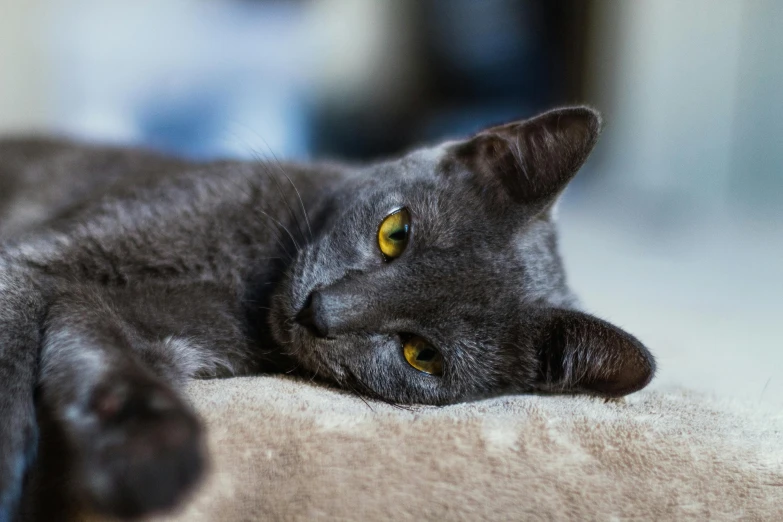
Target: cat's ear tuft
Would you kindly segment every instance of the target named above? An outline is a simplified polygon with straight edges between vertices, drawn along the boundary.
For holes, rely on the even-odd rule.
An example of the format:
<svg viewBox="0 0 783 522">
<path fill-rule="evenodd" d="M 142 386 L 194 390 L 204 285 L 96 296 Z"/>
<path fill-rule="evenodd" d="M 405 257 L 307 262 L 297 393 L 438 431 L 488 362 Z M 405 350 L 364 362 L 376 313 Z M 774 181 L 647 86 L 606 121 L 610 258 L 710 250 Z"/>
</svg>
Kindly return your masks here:
<svg viewBox="0 0 783 522">
<path fill-rule="evenodd" d="M 516 203 L 546 205 L 560 194 L 582 165 L 597 142 L 601 128 L 601 118 L 598 112 L 589 107 L 580 106 L 553 110 L 530 119 L 489 128 L 479 133 L 469 140 L 453 145 L 451 151 L 458 162 L 467 167 L 484 193 L 499 195 Z"/>
<path fill-rule="evenodd" d="M 538 376 L 537 388 L 544 391 L 559 392 L 586 392 L 609 396 L 621 396 L 640 390 L 650 382 L 655 372 L 655 360 L 643 344 L 631 335 L 605 321 L 577 311 L 557 309 L 537 309 L 527 316 L 523 330 L 537 352 Z"/>
</svg>

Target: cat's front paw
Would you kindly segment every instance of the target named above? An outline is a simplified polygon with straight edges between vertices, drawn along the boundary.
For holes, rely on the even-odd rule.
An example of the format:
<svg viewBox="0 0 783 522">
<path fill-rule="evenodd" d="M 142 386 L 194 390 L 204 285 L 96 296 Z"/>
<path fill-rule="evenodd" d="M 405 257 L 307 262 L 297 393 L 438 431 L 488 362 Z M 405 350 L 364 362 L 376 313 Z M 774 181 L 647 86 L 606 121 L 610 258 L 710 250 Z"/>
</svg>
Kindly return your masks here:
<svg viewBox="0 0 783 522">
<path fill-rule="evenodd" d="M 7 401 L 0 401 L 0 409 L 3 413 L 0 426 L 0 522 L 11 522 L 14 518 L 21 500 L 23 480 L 26 472 L 31 465 L 35 457 L 38 436 L 31 396 L 29 404 L 22 401 L 13 402 Z"/>
<path fill-rule="evenodd" d="M 199 479 L 205 466 L 205 456 L 200 423 L 190 409 L 170 390 L 155 382 L 119 382 L 108 383 L 95 390 L 90 406 L 96 420 L 96 429 L 83 441 L 81 467 L 83 484 L 88 501 L 96 511 L 122 518 L 134 518 L 171 508 L 178 504 Z"/>
</svg>

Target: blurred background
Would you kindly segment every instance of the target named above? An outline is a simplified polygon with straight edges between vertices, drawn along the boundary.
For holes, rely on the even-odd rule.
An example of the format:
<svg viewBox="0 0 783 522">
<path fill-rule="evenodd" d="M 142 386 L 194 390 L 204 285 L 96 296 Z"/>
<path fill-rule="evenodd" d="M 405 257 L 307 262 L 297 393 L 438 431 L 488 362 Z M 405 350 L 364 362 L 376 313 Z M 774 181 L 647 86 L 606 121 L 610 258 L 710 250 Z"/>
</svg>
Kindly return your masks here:
<svg viewBox="0 0 783 522">
<path fill-rule="evenodd" d="M 192 157 L 335 157 L 365 159 L 395 154 L 418 144 L 468 134 L 486 125 L 522 117 L 565 103 L 589 103 L 604 112 L 607 128 L 593 156 L 567 192 L 560 206 L 562 246 L 572 283 L 590 311 L 635 333 L 656 353 L 661 371 L 654 387 L 683 386 L 783 407 L 783 100 L 783 2 L 776 0 L 296 0 L 0 0 L 0 134 L 57 133 L 103 142 L 139 144 Z"/>
</svg>

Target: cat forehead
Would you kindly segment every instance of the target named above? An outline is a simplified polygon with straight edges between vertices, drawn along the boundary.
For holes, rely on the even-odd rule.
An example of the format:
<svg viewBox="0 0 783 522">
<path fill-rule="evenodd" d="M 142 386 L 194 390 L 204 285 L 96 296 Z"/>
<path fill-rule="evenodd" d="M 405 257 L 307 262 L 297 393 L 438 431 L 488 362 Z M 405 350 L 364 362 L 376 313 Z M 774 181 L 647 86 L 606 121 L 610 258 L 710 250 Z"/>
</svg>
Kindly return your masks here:
<svg viewBox="0 0 783 522">
<path fill-rule="evenodd" d="M 438 179 L 442 166 L 447 159 L 454 156 L 450 150 L 456 142 L 446 142 L 437 145 L 415 149 L 400 157 L 370 165 L 363 174 L 375 179 L 376 181 L 383 182 L 391 180 L 400 181 L 432 181 Z"/>
<path fill-rule="evenodd" d="M 404 159 L 412 166 L 416 166 L 439 165 L 449 154 L 449 150 L 459 141 L 447 141 L 436 145 L 427 147 L 423 147 L 413 151 L 406 155 Z"/>
</svg>

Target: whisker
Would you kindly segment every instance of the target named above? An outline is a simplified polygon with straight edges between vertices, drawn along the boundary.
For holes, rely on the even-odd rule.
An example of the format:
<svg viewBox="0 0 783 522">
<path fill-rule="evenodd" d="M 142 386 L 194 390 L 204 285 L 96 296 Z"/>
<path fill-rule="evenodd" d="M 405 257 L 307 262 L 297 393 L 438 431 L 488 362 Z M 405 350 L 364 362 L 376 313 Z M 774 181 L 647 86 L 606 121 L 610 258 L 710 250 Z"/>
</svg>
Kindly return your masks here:
<svg viewBox="0 0 783 522">
<path fill-rule="evenodd" d="M 311 383 L 312 383 L 320 370 L 321 366 L 321 363 L 319 359 L 317 368 L 313 373 L 309 381 Z"/>
<path fill-rule="evenodd" d="M 375 410 L 360 392 L 349 383 L 347 382 L 345 383 L 349 388 L 372 412 L 375 412 Z"/>
<path fill-rule="evenodd" d="M 273 233 L 275 240 L 281 248 L 284 254 L 286 255 L 289 262 L 293 260 L 293 255 L 288 250 L 282 241 L 278 230 L 273 228 L 265 221 L 259 219 L 258 222 L 262 224 Z M 253 195 L 242 187 L 243 186 L 236 182 L 229 176 L 222 176 L 220 179 L 232 182 L 235 187 L 248 197 L 251 202 L 255 199 Z M 252 186 L 250 179 L 246 176 L 242 174 L 240 169 L 236 169 L 239 175 L 243 177 L 244 181 L 249 185 Z M 217 188 L 208 185 L 207 189 L 213 191 L 217 196 L 221 195 L 217 192 Z M 274 219 L 267 215 L 266 215 L 267 218 Z M 254 215 L 257 219 L 259 217 Z"/>
<path fill-rule="evenodd" d="M 298 217 L 289 203 L 287 196 L 284 193 L 281 185 L 277 177 L 273 176 L 270 171 L 266 167 L 266 163 L 264 163 L 264 169 L 267 174 L 267 176 L 271 178 L 275 184 L 282 199 L 296 225 L 297 229 L 302 237 L 303 240 L 306 244 L 306 238 L 304 235 L 301 224 Z M 290 179 L 277 161 L 277 169 L 290 181 Z M 305 220 L 309 229 L 309 223 L 305 212 Z M 298 191 L 294 185 L 294 188 L 298 196 Z M 312 238 L 312 232 L 310 231 L 311 240 Z"/>
<path fill-rule="evenodd" d="M 263 155 L 252 146 L 248 145 L 255 160 L 255 164 L 262 169 L 263 172 L 267 177 L 276 187 L 281 199 L 285 205 L 299 233 L 304 241 L 306 240 L 300 223 L 298 217 L 289 203 L 280 183 L 277 178 L 272 173 L 270 166 L 270 162 L 265 159 Z"/>
<path fill-rule="evenodd" d="M 281 185 L 276 177 L 272 175 L 270 169 L 266 167 L 271 162 L 265 160 L 263 155 L 253 146 L 245 140 L 247 146 L 256 160 L 257 164 L 262 167 L 268 178 L 274 182 L 282 199 L 294 221 L 298 230 L 301 235 L 305 243 L 306 241 L 302 228 L 298 218 L 289 203 L 287 198 L 282 189 Z M 283 169 L 282 166 L 266 140 L 256 132 L 249 129 L 263 142 L 277 163 L 276 168 L 290 181 L 290 179 Z M 312 234 L 306 212 L 304 212 L 305 219 L 312 241 Z M 296 191 L 301 203 L 301 197 L 294 185 L 295 192 Z"/>
<path fill-rule="evenodd" d="M 285 227 L 282 223 L 271 216 L 264 211 L 259 209 L 257 211 L 266 216 L 284 230 L 288 234 L 295 246 L 297 251 L 302 249 L 301 247 L 292 234 L 289 229 Z"/>
<path fill-rule="evenodd" d="M 300 193 L 293 181 L 284 170 L 283 172 L 281 166 L 281 170 L 286 178 L 294 189 L 300 204 L 308 231 L 310 236 L 311 241 L 313 241 L 314 237 L 307 212 L 305 207 Z"/>
<path fill-rule="evenodd" d="M 286 172 L 278 158 L 272 149 L 263 137 L 259 136 L 260 139 L 264 142 L 273 158 L 274 159 L 279 170 L 292 186 L 298 198 L 308 230 L 312 241 L 314 238 L 307 213 L 300 192 L 292 180 Z"/>
<path fill-rule="evenodd" d="M 268 222 L 259 219 L 259 222 L 263 224 L 271 231 L 275 234 L 275 239 L 278 244 L 283 250 L 287 257 L 289 262 L 293 260 L 293 256 L 283 242 L 282 237 L 278 230 L 271 227 Z M 299 245 L 288 230 L 282 224 L 267 213 L 260 209 L 254 209 L 283 229 L 289 234 L 294 244 L 295 249 L 299 251 Z M 238 183 L 233 184 L 248 197 L 251 202 L 264 200 L 260 195 L 255 196 L 250 192 L 244 188 Z M 234 171 L 241 176 L 250 189 L 254 192 L 259 191 L 254 186 L 249 177 L 239 168 Z"/>
<path fill-rule="evenodd" d="M 416 410 L 408 406 L 405 406 L 390 400 L 382 396 L 373 390 L 365 383 L 355 374 L 351 371 L 347 370 L 349 375 L 358 385 L 362 387 L 369 397 L 375 400 L 382 402 L 395 408 L 411 412 Z"/>
</svg>

